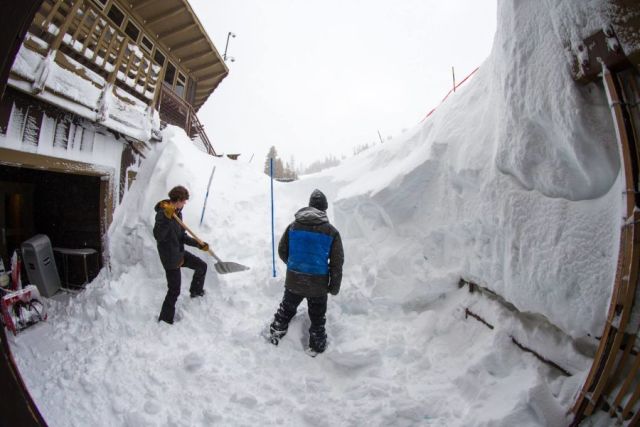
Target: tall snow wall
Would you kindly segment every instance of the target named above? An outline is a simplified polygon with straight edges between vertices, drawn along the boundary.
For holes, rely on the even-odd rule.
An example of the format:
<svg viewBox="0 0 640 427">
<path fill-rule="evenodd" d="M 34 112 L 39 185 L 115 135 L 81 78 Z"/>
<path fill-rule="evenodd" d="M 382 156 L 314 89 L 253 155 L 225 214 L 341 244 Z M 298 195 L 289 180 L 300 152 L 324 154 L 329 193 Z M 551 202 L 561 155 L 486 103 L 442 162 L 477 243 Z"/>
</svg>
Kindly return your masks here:
<svg viewBox="0 0 640 427">
<path fill-rule="evenodd" d="M 363 252 L 369 268 L 387 271 L 387 280 L 380 274 L 369 274 L 378 295 L 390 296 L 408 306 L 431 303 L 437 294 L 452 288 L 460 276 L 473 280 L 496 291 L 520 310 L 541 314 L 573 337 L 600 334 L 615 272 L 621 210 L 620 164 L 615 134 L 604 92 L 598 83 L 581 87 L 571 79 L 569 53 L 571 46 L 606 25 L 608 9 L 605 1 L 531 0 L 498 0 L 498 25 L 491 54 L 473 79 L 426 120 L 406 135 L 348 162 L 343 167 L 326 172 L 315 179 L 332 179 L 336 190 L 336 223 L 351 232 L 353 250 Z"/>
</svg>

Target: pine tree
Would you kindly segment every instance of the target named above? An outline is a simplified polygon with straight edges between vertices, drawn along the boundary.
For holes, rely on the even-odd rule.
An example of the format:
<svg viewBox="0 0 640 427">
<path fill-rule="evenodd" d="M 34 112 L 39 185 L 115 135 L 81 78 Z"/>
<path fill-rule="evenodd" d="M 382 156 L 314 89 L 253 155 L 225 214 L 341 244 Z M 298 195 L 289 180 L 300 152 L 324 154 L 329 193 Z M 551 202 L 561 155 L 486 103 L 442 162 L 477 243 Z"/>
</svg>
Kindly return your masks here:
<svg viewBox="0 0 640 427">
<path fill-rule="evenodd" d="M 271 173 L 270 168 L 270 159 L 273 159 L 274 163 L 274 178 L 277 177 L 276 172 L 276 162 L 278 158 L 278 154 L 276 149 L 273 145 L 269 150 L 269 151 L 266 158 L 264 169 L 264 173 L 268 175 L 272 174 Z"/>
<path fill-rule="evenodd" d="M 298 175 L 294 167 L 294 160 L 291 156 L 291 163 L 284 163 L 282 159 L 278 157 L 278 154 L 275 146 L 272 146 L 269 151 L 265 160 L 264 173 L 268 175 L 271 175 L 270 166 L 270 162 L 273 158 L 273 178 L 277 180 L 289 181 L 298 179 Z"/>
<path fill-rule="evenodd" d="M 285 178 L 284 177 L 284 172 L 285 172 L 283 164 L 281 159 L 277 158 L 274 162 L 274 178 L 279 179 Z"/>
</svg>

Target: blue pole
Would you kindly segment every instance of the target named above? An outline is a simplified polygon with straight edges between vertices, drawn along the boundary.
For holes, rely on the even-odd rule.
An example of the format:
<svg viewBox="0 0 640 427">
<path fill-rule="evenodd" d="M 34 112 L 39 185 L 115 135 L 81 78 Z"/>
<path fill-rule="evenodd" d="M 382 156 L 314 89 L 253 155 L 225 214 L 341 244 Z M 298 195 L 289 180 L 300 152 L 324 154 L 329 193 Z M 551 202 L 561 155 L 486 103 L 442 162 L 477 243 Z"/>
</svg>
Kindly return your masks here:
<svg viewBox="0 0 640 427">
<path fill-rule="evenodd" d="M 200 221 L 200 225 L 202 225 L 204 215 L 207 202 L 209 194 L 209 192 L 212 180 L 215 170 L 215 165 L 214 165 L 212 170 L 208 184 L 204 202 Z"/>
<path fill-rule="evenodd" d="M 270 158 L 270 175 L 271 181 L 270 179 L 271 185 L 271 217 L 272 251 L 272 257 L 273 275 L 274 279 L 276 276 L 275 261 L 275 246 L 274 223 L 274 199 L 273 194 L 274 196 L 273 187 L 273 158 Z"/>
</svg>

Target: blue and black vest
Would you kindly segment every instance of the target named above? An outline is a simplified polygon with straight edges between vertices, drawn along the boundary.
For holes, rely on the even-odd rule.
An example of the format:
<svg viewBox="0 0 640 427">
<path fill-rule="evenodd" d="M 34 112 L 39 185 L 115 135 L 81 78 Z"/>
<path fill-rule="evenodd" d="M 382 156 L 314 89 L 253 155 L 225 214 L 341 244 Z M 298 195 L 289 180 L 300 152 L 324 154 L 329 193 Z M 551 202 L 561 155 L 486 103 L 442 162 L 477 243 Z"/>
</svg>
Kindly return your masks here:
<svg viewBox="0 0 640 427">
<path fill-rule="evenodd" d="M 316 275 L 329 275 L 329 270 L 328 259 L 333 241 L 333 237 L 329 235 L 321 233 L 302 230 L 289 229 L 289 256 L 287 265 L 288 269 L 301 273 Z"/>
</svg>

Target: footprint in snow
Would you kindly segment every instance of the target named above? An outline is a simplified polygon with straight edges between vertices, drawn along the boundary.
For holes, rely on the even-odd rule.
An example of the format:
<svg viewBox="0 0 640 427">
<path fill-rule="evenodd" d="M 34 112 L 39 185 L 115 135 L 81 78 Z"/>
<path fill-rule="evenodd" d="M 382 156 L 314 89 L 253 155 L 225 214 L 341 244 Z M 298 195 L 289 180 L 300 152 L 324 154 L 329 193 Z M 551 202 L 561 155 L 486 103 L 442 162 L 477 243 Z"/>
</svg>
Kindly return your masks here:
<svg viewBox="0 0 640 427">
<path fill-rule="evenodd" d="M 190 372 L 194 372 L 200 369 L 204 363 L 204 359 L 197 353 L 193 352 L 188 354 L 184 357 L 184 366 L 186 370 Z"/>
<path fill-rule="evenodd" d="M 346 368 L 355 369 L 379 363 L 381 360 L 380 352 L 376 349 L 368 348 L 355 348 L 349 349 L 341 348 L 337 348 L 330 353 L 329 357 L 333 362 Z"/>
</svg>

